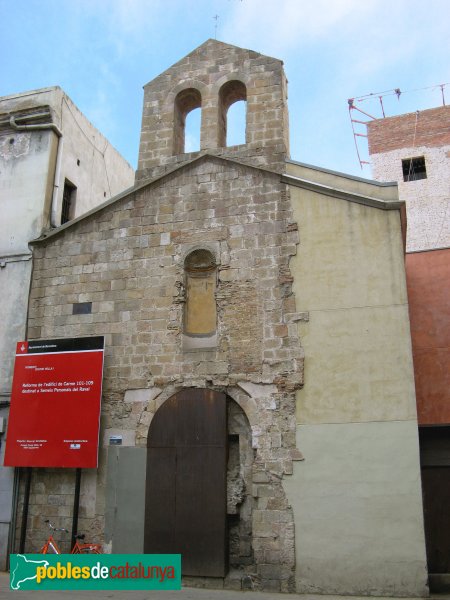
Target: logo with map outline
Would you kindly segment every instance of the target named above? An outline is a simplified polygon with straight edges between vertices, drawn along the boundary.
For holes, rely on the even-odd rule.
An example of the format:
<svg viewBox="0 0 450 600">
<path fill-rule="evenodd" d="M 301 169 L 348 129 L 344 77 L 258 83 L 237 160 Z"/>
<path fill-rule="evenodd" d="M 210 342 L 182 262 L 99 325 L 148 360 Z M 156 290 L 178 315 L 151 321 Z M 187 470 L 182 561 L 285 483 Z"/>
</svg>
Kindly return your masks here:
<svg viewBox="0 0 450 600">
<path fill-rule="evenodd" d="M 10 574 L 10 588 L 14 590 L 20 590 L 22 584 L 28 581 L 31 581 L 37 578 L 37 566 L 46 567 L 50 566 L 48 560 L 32 560 L 21 554 L 16 555 L 16 563 Z"/>
<path fill-rule="evenodd" d="M 30 590 L 181 590 L 181 554 L 82 554 L 10 554 L 10 589 L 18 591 Z"/>
</svg>

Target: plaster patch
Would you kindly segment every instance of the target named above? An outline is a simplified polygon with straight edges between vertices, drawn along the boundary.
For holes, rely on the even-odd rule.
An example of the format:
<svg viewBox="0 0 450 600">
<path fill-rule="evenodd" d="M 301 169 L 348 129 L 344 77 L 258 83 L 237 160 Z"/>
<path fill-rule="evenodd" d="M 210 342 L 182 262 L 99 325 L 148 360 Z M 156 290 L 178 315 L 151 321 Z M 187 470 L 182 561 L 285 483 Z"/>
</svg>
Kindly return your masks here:
<svg viewBox="0 0 450 600">
<path fill-rule="evenodd" d="M 138 389 L 130 390 L 126 390 L 124 398 L 124 402 L 130 403 L 135 402 L 149 403 L 153 400 L 160 394 L 162 390 L 156 387 L 151 388 Z"/>
<path fill-rule="evenodd" d="M 266 399 L 272 396 L 278 392 L 276 385 L 259 384 L 255 384 L 251 382 L 243 382 L 238 382 L 238 386 L 242 389 L 251 397 L 257 399 Z"/>
<path fill-rule="evenodd" d="M 30 147 L 31 133 L 13 133 L 0 139 L 0 157 L 6 161 L 12 160 L 28 154 Z"/>
</svg>

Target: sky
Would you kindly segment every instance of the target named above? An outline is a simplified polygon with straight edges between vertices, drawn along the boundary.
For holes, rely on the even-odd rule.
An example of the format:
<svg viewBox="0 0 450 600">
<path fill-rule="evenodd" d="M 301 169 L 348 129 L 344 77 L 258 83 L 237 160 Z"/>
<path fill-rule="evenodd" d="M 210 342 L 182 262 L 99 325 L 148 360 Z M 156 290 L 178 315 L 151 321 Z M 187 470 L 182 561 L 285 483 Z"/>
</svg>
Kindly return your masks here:
<svg viewBox="0 0 450 600">
<path fill-rule="evenodd" d="M 382 117 L 379 93 L 399 88 L 402 92 L 399 100 L 395 94 L 382 97 L 386 116 L 441 106 L 442 100 L 440 84 L 445 84 L 446 102 L 450 103 L 450 0 L 0 0 L 0 32 L 2 47 L 0 62 L 0 96 L 57 85 L 63 89 L 87 117 L 136 169 L 137 163 L 144 85 L 208 39 L 212 38 L 282 59 L 289 83 L 290 142 L 291 159 L 350 174 L 370 178 L 370 167 L 360 168 L 349 116 L 348 99 L 374 94 L 356 105 L 376 118 Z M 357 136 L 361 160 L 369 160 L 365 138 Z M 364 133 L 364 126 L 357 126 L 357 132 Z"/>
</svg>

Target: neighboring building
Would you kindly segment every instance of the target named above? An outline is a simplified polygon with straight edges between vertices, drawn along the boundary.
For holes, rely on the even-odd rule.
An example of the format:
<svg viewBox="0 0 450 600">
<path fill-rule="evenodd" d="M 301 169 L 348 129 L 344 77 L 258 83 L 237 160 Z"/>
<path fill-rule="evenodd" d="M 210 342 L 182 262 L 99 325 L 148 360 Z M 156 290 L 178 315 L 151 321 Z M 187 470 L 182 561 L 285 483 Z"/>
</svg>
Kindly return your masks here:
<svg viewBox="0 0 450 600">
<path fill-rule="evenodd" d="M 432 590 L 450 586 L 450 518 L 448 508 L 450 502 L 450 229 L 450 107 L 444 107 L 373 121 L 368 124 L 369 149 L 375 178 L 384 181 L 398 180 L 400 199 L 406 202 L 408 221 L 408 251 L 406 265 L 420 439 L 423 496 L 429 579 Z"/>
<path fill-rule="evenodd" d="M 182 551 L 185 577 L 193 584 L 246 588 L 320 593 L 422 596 L 428 593 L 414 383 L 404 263 L 404 203 L 398 201 L 396 184 L 381 184 L 289 161 L 286 81 L 281 61 L 210 39 L 145 87 L 139 166 L 134 188 L 32 242 L 34 262 L 28 321 L 28 339 L 105 335 L 106 344 L 99 470 L 83 471 L 79 528 L 116 553 Z M 42 518 L 50 518 L 59 526 L 69 527 L 75 474 L 70 470 L 38 469 L 33 473 L 26 551 L 35 551 L 47 535 Z M 235 101 L 246 101 L 246 144 L 226 147 L 227 110 Z M 185 115 L 199 106 L 202 110 L 200 152 L 184 153 Z M 79 302 L 91 302 L 91 314 L 75 314 Z M 109 445 L 110 436 L 122 436 L 122 446 Z M 20 528 L 22 485 L 16 523 Z"/>
<path fill-rule="evenodd" d="M 2 207 L 2 217 L 0 221 L 0 283 L 3 294 L 0 310 L 0 416 L 7 419 L 16 342 L 25 338 L 30 283 L 33 265 L 29 242 L 49 230 L 77 217 L 133 184 L 134 172 L 132 168 L 86 118 L 58 86 L 0 98 L 0 200 Z M 5 568 L 11 513 L 13 486 L 12 469 L 0 468 L 0 568 Z M 64 261 L 60 261 L 57 266 L 63 278 Z"/>
<path fill-rule="evenodd" d="M 399 188 L 399 197 L 406 202 L 408 215 L 407 252 L 450 247 L 450 105 L 389 118 L 369 121 L 367 126 L 370 157 L 374 179 L 381 181 L 397 181 Z"/>
</svg>

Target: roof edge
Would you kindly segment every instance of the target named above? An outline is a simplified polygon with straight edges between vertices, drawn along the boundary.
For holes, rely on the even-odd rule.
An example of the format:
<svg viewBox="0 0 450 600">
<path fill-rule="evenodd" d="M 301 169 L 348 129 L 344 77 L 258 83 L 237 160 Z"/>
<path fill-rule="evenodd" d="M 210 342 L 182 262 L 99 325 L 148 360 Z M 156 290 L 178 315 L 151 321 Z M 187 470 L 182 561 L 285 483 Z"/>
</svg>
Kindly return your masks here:
<svg viewBox="0 0 450 600">
<path fill-rule="evenodd" d="M 383 210 L 398 210 L 405 206 L 405 202 L 398 200 L 392 201 L 379 199 L 364 195 L 319 183 L 290 175 L 284 174 L 280 177 L 282 182 L 288 184 L 310 191 L 320 193 L 324 195 Z"/>
<path fill-rule="evenodd" d="M 373 179 L 369 179 L 345 173 L 346 172 L 337 171 L 322 167 L 298 161 L 291 159 L 286 159 L 287 163 L 314 170 L 329 174 L 347 178 L 352 180 L 370 184 L 382 187 L 397 186 L 397 181 L 385 182 L 381 182 Z"/>
<path fill-rule="evenodd" d="M 428 248 L 421 249 L 415 250 L 408 250 L 406 253 L 407 255 L 431 252 L 440 251 L 450 251 L 450 246 L 442 246 L 444 247 Z"/>
<path fill-rule="evenodd" d="M 35 95 L 54 91 L 59 90 L 64 93 L 64 90 L 58 85 L 54 85 L 56 86 L 51 86 L 43 88 L 33 89 L 35 90 L 28 90 L 3 96 L 0 96 L 0 102 L 7 100 L 12 100 L 16 98 L 31 96 Z"/>
</svg>

